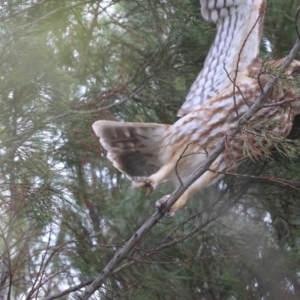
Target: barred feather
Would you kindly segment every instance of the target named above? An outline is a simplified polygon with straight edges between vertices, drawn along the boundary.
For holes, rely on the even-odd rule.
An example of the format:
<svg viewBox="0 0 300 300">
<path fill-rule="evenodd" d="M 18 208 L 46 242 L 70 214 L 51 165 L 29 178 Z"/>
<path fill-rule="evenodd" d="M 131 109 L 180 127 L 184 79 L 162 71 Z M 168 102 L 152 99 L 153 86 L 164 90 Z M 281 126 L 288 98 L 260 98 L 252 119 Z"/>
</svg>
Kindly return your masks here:
<svg viewBox="0 0 300 300">
<path fill-rule="evenodd" d="M 113 163 L 116 168 L 127 175 L 130 179 L 135 176 L 148 176 L 158 171 L 162 164 L 159 158 L 159 153 L 164 135 L 169 126 L 167 125 L 146 123 L 128 123 L 100 120 L 102 121 L 96 121 L 92 126 L 102 145 L 108 152 L 107 156 Z"/>
</svg>

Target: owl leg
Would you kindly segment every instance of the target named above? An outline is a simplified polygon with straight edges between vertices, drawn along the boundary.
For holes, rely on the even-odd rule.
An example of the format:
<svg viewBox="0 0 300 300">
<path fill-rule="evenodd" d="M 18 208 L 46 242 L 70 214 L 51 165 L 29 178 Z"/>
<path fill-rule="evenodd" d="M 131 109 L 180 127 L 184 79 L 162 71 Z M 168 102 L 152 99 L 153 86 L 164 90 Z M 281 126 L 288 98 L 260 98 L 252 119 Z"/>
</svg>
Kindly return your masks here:
<svg viewBox="0 0 300 300">
<path fill-rule="evenodd" d="M 189 187 L 173 205 L 165 215 L 165 216 L 170 217 L 174 216 L 175 215 L 175 211 L 183 207 L 187 201 L 193 194 L 202 189 L 217 181 L 217 180 L 223 176 L 215 172 L 207 171 Z M 170 195 L 167 195 L 162 198 L 156 202 L 156 206 L 158 210 L 161 210 L 168 199 Z"/>
<path fill-rule="evenodd" d="M 138 188 L 146 189 L 147 190 L 146 195 L 150 195 L 153 191 L 154 190 L 157 188 L 158 184 L 154 183 L 156 182 L 151 181 L 149 177 L 137 176 L 132 178 L 131 188 L 133 189 Z"/>
<path fill-rule="evenodd" d="M 172 163 L 168 163 L 170 164 L 166 164 L 159 169 L 159 171 L 149 177 L 133 177 L 132 179 L 132 183 L 131 188 L 143 188 L 147 189 L 147 195 L 151 194 L 153 190 L 155 190 L 159 184 L 166 180 L 168 178 L 170 178 L 170 176 L 174 170 L 174 164 Z"/>
</svg>

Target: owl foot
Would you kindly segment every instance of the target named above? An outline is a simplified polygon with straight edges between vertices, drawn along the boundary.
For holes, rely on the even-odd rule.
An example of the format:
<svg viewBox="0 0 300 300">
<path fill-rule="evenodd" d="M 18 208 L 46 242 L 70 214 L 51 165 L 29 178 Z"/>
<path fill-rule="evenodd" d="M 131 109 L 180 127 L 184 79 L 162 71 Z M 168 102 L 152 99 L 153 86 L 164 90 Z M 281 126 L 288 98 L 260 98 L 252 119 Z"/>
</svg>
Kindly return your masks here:
<svg viewBox="0 0 300 300">
<path fill-rule="evenodd" d="M 153 181 L 148 178 L 150 177 L 133 177 L 132 180 L 131 188 L 133 189 L 138 188 L 147 189 L 147 191 L 146 195 L 150 195 L 157 187 L 159 185 L 153 182 Z"/>
<path fill-rule="evenodd" d="M 162 213 L 162 210 L 170 196 L 171 195 L 167 195 L 163 197 L 157 201 L 155 205 L 158 210 L 158 211 Z M 164 212 L 164 216 L 168 217 L 172 217 L 175 216 L 175 212 L 172 208 L 172 206 L 165 214 Z"/>
</svg>

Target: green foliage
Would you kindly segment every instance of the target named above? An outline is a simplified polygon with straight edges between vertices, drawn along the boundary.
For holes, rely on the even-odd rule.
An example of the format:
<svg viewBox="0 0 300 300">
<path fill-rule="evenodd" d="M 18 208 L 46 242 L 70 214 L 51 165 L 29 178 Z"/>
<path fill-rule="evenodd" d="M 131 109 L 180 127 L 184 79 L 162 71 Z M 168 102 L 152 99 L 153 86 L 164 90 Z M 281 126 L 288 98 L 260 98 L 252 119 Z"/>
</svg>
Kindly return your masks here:
<svg viewBox="0 0 300 300">
<path fill-rule="evenodd" d="M 176 121 L 176 113 L 203 64 L 205 57 L 214 38 L 215 28 L 200 18 L 200 4 L 195 0 L 70 1 L 42 0 L 37 1 L 16 0 L 3 2 L 0 17 L 0 161 L 0 254 L 0 299 L 43 299 L 93 278 L 99 274 L 115 252 L 145 221 L 154 211 L 154 201 L 173 190 L 167 183 L 149 197 L 142 191 L 131 190 L 127 179 L 115 169 L 107 159 L 91 129 L 91 124 L 98 119 L 167 123 Z M 176 215 L 175 219 L 165 219 L 150 232 L 95 295 L 95 299 L 300 299 L 299 266 L 300 256 L 299 195 L 300 169 L 298 131 L 296 125 L 289 139 L 284 140 L 264 132 L 259 132 L 273 142 L 275 148 L 264 151 L 264 160 L 247 161 L 235 172 L 217 184 L 196 194 L 186 207 Z M 291 48 L 296 38 L 294 19 L 297 6 L 296 1 L 274 0 L 268 4 L 261 57 L 283 57 Z M 283 73 L 277 89 L 283 89 L 287 86 L 297 89 L 299 81 Z M 244 150 L 257 159 L 251 144 Z M 73 299 L 75 292 L 60 299 Z M 250 126 L 244 130 L 255 130 L 255 123 Z"/>
</svg>

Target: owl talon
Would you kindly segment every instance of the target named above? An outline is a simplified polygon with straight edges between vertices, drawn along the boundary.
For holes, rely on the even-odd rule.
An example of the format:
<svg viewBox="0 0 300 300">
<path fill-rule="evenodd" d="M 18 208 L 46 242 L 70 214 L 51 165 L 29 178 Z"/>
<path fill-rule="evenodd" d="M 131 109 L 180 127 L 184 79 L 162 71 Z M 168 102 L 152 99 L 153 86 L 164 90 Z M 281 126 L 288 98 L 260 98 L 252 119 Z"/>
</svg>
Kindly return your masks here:
<svg viewBox="0 0 300 300">
<path fill-rule="evenodd" d="M 131 188 L 133 189 L 138 188 L 147 189 L 146 195 L 150 195 L 157 187 L 158 185 L 152 181 L 147 177 L 133 177 L 132 180 Z"/>
<path fill-rule="evenodd" d="M 175 212 L 172 208 L 172 206 L 167 212 L 163 213 L 162 210 L 164 208 L 165 204 L 166 203 L 170 196 L 171 195 L 167 195 L 163 197 L 157 201 L 155 205 L 159 212 L 165 216 L 166 217 L 171 217 L 175 216 Z"/>
</svg>

